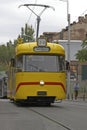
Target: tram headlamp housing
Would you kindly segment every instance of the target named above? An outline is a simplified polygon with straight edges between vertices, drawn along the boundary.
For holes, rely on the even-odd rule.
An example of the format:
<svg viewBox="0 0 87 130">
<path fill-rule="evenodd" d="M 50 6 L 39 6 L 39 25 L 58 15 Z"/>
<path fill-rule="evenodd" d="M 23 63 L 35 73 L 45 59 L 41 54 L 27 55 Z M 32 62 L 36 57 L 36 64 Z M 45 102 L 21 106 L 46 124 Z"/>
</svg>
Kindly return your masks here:
<svg viewBox="0 0 87 130">
<path fill-rule="evenodd" d="M 42 86 L 46 83 L 42 80 L 40 82 L 41 87 Z"/>
<path fill-rule="evenodd" d="M 47 40 L 44 38 L 38 38 L 37 43 L 38 46 L 41 47 L 45 47 L 47 44 Z"/>
</svg>

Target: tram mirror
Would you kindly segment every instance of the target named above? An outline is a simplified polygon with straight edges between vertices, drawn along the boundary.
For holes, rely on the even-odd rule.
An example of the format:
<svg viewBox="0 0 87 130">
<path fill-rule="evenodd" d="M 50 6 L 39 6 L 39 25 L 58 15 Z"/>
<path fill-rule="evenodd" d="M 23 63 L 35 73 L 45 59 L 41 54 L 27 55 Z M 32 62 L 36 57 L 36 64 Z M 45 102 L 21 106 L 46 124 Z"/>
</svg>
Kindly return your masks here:
<svg viewBox="0 0 87 130">
<path fill-rule="evenodd" d="M 68 70 L 69 72 L 70 68 L 70 64 L 67 60 L 66 63 L 66 70 Z"/>
</svg>

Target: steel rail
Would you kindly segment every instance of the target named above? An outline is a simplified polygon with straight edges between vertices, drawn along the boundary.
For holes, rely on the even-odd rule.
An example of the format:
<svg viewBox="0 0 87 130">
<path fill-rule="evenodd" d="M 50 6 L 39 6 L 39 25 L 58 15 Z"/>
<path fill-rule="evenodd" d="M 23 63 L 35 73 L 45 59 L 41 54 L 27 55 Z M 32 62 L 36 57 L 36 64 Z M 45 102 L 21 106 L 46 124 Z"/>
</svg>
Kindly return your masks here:
<svg viewBox="0 0 87 130">
<path fill-rule="evenodd" d="M 31 108 L 28 109 L 35 113 L 41 116 L 41 117 L 45 117 L 44 118 L 49 120 L 62 127 L 66 129 L 67 130 L 71 130 L 73 129 L 69 127 L 63 124 L 63 123 L 51 118 L 50 117 L 39 112 Z"/>
</svg>

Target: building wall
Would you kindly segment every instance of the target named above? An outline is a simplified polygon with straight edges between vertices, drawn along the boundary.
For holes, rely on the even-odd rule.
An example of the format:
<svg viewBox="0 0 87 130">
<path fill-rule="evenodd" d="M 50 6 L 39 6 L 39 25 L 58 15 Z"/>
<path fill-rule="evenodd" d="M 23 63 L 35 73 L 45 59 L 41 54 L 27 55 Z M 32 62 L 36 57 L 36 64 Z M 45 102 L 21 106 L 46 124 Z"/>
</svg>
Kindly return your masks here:
<svg viewBox="0 0 87 130">
<path fill-rule="evenodd" d="M 78 23 L 71 25 L 70 30 L 70 39 L 73 40 L 84 40 L 86 36 L 87 32 L 87 23 L 82 23 L 78 22 Z M 63 38 L 64 39 L 68 39 L 68 31 L 62 31 L 63 35 L 62 39 Z"/>
<path fill-rule="evenodd" d="M 58 43 L 62 45 L 63 46 L 65 50 L 66 60 L 68 59 L 68 55 L 69 55 L 71 61 L 77 61 L 76 57 L 76 53 L 83 48 L 81 46 L 82 44 L 82 40 L 70 40 L 70 45 L 69 43 L 70 50 L 70 54 L 68 54 L 68 44 L 68 40 L 58 40 Z"/>
<path fill-rule="evenodd" d="M 74 22 L 70 24 L 70 39 L 73 40 L 82 40 L 82 41 L 86 38 L 87 32 L 87 14 L 84 16 L 82 16 L 78 17 L 78 21 L 76 23 L 74 20 Z M 68 27 L 65 28 L 61 30 L 63 31 L 59 32 L 44 32 L 43 35 L 44 35 L 48 38 L 48 42 L 49 40 L 50 42 L 54 40 L 59 40 L 59 39 L 63 40 L 67 40 L 68 38 Z"/>
</svg>

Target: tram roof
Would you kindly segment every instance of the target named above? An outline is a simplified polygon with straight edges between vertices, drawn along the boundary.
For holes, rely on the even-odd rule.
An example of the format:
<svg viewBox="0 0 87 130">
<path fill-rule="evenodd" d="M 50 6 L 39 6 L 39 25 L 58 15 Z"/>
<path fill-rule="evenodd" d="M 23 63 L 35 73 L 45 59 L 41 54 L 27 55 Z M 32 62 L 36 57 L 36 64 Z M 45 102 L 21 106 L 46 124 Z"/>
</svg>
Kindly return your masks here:
<svg viewBox="0 0 87 130">
<path fill-rule="evenodd" d="M 35 54 L 60 54 L 65 55 L 65 50 L 63 46 L 57 43 L 58 44 L 54 43 L 48 43 L 47 41 L 47 46 L 45 46 L 50 48 L 50 51 L 45 51 L 47 52 L 41 51 L 43 52 L 39 51 L 38 52 L 34 50 L 34 47 L 37 47 L 37 42 L 31 42 L 29 43 L 25 43 L 19 44 L 16 46 L 16 50 L 14 51 L 16 51 L 16 55 L 25 54 L 30 54 L 28 53 L 32 54 L 30 53 Z"/>
</svg>

